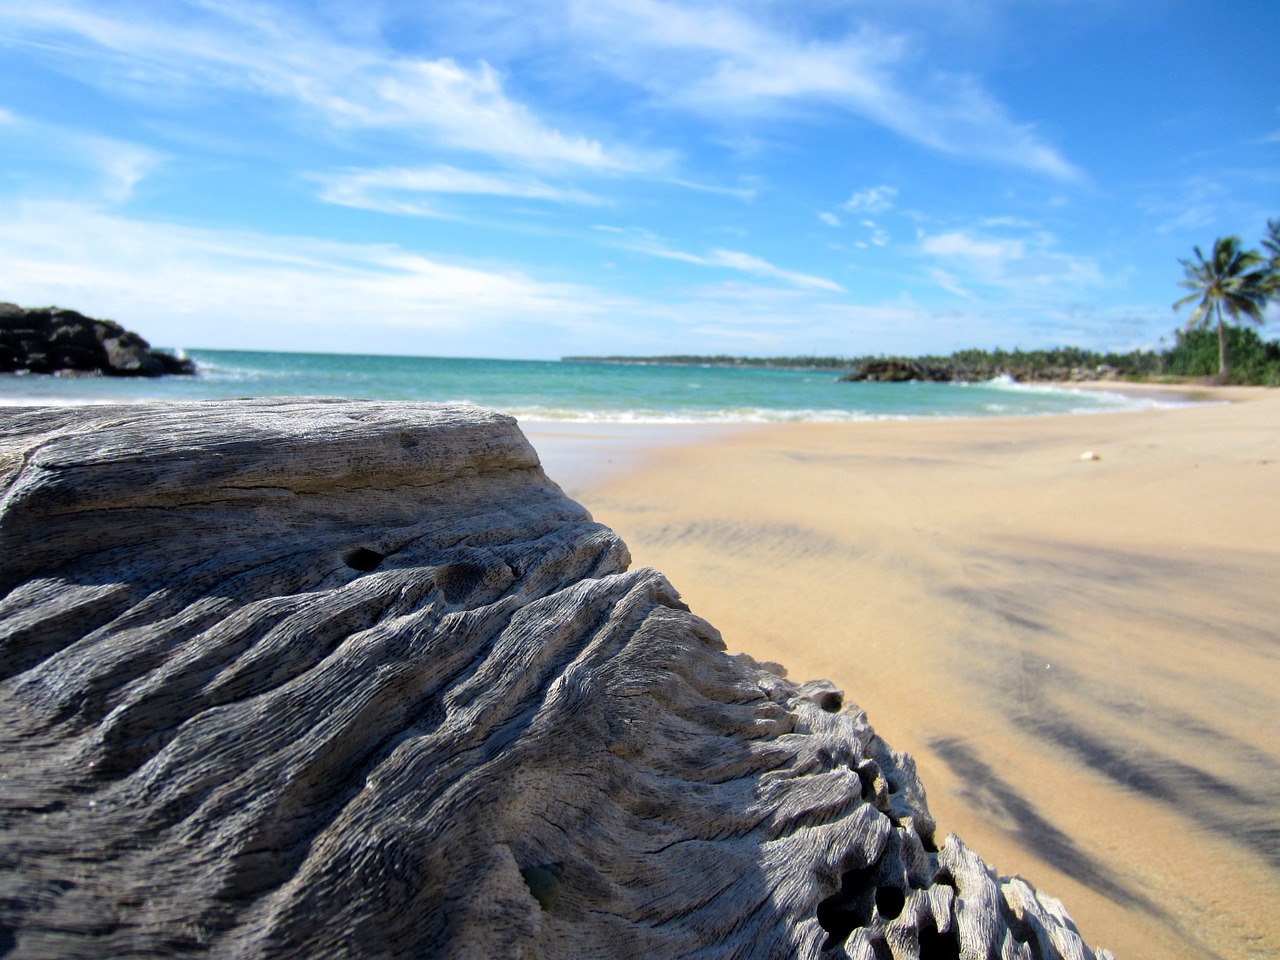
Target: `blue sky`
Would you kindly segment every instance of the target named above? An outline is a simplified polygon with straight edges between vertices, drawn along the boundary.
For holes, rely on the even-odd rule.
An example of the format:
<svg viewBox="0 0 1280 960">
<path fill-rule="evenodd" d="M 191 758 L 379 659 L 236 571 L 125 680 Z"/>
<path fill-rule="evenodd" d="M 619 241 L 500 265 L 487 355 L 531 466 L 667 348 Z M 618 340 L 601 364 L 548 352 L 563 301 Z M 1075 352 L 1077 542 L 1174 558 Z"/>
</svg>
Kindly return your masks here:
<svg viewBox="0 0 1280 960">
<path fill-rule="evenodd" d="M 160 345 L 526 358 L 582 353 L 840 354 L 945 352 L 969 346 L 1153 347 L 1177 325 L 1178 259 L 1232 232 L 1256 246 L 1268 217 L 1280 216 L 1280 4 L 1272 0 L 727 0 L 409 0 L 284 2 L 0 0 L 0 300 L 66 306 L 119 320 Z"/>
</svg>

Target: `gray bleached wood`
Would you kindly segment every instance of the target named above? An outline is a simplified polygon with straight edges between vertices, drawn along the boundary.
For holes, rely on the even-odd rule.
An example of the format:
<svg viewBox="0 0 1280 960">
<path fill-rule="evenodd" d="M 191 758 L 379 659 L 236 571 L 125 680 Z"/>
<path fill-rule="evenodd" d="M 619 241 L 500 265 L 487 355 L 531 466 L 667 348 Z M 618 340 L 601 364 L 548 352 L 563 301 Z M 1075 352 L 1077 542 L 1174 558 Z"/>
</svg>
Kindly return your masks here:
<svg viewBox="0 0 1280 960">
<path fill-rule="evenodd" d="M 626 546 L 550 482 L 512 418 L 467 407 L 351 401 L 254 401 L 0 412 L 0 957 L 398 957 L 1073 958 L 1110 956 L 1086 948 L 1060 903 L 991 870 L 952 835 L 939 848 L 911 758 L 893 751 L 828 682 L 791 683 L 777 667 L 726 655 L 718 632 L 688 610 L 659 572 L 630 566 Z"/>
</svg>

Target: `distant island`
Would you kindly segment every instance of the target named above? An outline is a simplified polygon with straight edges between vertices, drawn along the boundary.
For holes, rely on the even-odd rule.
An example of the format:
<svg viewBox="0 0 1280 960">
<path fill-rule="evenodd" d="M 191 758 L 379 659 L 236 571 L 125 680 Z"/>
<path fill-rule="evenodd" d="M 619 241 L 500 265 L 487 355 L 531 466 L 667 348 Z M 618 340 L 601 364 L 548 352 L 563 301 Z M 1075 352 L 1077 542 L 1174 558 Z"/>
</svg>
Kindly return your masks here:
<svg viewBox="0 0 1280 960">
<path fill-rule="evenodd" d="M 978 382 L 1004 377 L 1020 382 L 1066 382 L 1104 379 L 1174 381 L 1212 377 L 1219 372 L 1218 333 L 1208 328 L 1175 332 L 1175 342 L 1168 350 L 1136 350 L 1124 353 L 1094 351 L 1072 346 L 1040 350 L 966 349 L 948 355 L 835 357 L 831 356 L 741 357 L 722 355 L 606 356 L 563 356 L 562 362 L 784 369 L 842 372 L 841 381 L 891 382 L 914 381 L 941 382 Z M 1230 368 L 1230 382 L 1234 384 L 1280 386 L 1280 343 L 1264 340 L 1250 327 L 1227 326 L 1225 331 Z"/>
<path fill-rule="evenodd" d="M 0 373 L 20 373 L 66 375 L 97 375 L 119 377 L 154 377 L 166 375 L 190 375 L 196 372 L 196 365 L 189 359 L 153 349 L 145 339 L 112 320 L 90 318 L 72 310 L 55 307 L 24 308 L 12 303 L 0 302 Z"/>
</svg>

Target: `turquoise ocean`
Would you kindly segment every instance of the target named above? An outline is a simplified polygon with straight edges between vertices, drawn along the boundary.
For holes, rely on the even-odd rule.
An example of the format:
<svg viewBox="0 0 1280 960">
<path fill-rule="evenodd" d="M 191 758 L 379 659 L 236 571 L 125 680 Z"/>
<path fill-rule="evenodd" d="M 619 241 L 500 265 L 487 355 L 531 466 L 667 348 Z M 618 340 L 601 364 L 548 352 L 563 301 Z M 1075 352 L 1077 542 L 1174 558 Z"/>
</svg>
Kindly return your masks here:
<svg viewBox="0 0 1280 960">
<path fill-rule="evenodd" d="M 0 405 L 109 403 L 148 400 L 178 401 L 263 396 L 319 396 L 468 403 L 502 410 L 529 424 L 737 424 L 804 421 L 825 422 L 930 417 L 973 417 L 1096 413 L 1168 404 L 1167 400 L 1134 399 L 1118 393 L 1076 390 L 1000 381 L 969 384 L 898 383 L 839 383 L 835 371 L 736 367 L 432 358 L 209 350 L 189 350 L 200 370 L 197 376 L 153 379 L 0 375 Z"/>
</svg>

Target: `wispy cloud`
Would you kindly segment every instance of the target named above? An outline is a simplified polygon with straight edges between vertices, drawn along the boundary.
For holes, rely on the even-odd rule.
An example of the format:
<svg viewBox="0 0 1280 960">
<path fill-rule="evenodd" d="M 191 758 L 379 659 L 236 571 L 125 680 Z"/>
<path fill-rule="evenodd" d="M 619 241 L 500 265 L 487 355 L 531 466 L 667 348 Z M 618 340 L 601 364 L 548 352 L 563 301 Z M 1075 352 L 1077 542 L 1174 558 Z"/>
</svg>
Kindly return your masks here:
<svg viewBox="0 0 1280 960">
<path fill-rule="evenodd" d="M 972 76 L 931 73 L 923 61 L 923 52 L 906 36 L 863 25 L 836 38 L 797 35 L 724 5 L 694 7 L 669 0 L 569 0 L 576 27 L 590 32 L 600 47 L 599 62 L 628 80 L 655 93 L 663 104 L 712 116 L 770 114 L 814 104 L 832 105 L 883 126 L 916 143 L 938 151 L 1011 165 L 1063 180 L 1079 180 L 1080 172 L 1027 123 L 1018 123 Z"/>
<path fill-rule="evenodd" d="M 1096 262 L 1090 257 L 1071 255 L 1057 251 L 1057 239 L 1048 231 L 1033 231 L 1017 237 L 1000 236 L 972 231 L 955 230 L 923 237 L 920 244 L 921 252 L 942 265 L 931 269 L 930 274 L 939 286 L 965 297 L 973 296 L 969 288 L 976 284 L 1029 296 L 1058 295 L 1067 289 L 1097 286 L 1102 283 L 1102 274 Z"/>
<path fill-rule="evenodd" d="M 931 267 L 927 272 L 931 280 L 939 287 L 954 295 L 967 300 L 978 300 L 977 294 L 962 286 L 958 280 L 952 273 L 937 267 Z"/>
<path fill-rule="evenodd" d="M 554 186 L 539 179 L 523 175 L 465 170 L 446 165 L 420 168 L 390 168 L 348 171 L 313 176 L 322 184 L 321 199 L 329 203 L 399 215 L 438 217 L 447 214 L 418 198 L 425 194 L 457 194 L 482 195 L 575 204 L 602 205 L 605 200 L 584 191 Z"/>
<path fill-rule="evenodd" d="M 608 148 L 597 140 L 563 133 L 542 123 L 528 108 L 506 97 L 498 74 L 485 62 L 469 70 L 447 59 L 432 61 L 398 61 L 374 78 L 358 101 L 348 97 L 342 108 L 360 110 L 362 123 L 418 127 L 433 134 L 445 146 L 475 151 L 535 164 L 565 164 L 603 171 L 636 171 L 661 168 L 670 158 L 656 154 L 645 155 L 623 148 Z"/>
<path fill-rule="evenodd" d="M 162 163 L 164 158 L 156 151 L 116 139 L 81 132 L 0 110 L 0 123 L 7 128 L 6 141 L 0 148 L 0 156 L 7 150 L 38 152 L 43 161 L 35 167 L 41 176 L 63 174 L 57 178 L 62 192 L 66 192 L 66 171 L 75 170 L 78 179 L 89 178 L 79 192 L 109 203 L 122 203 L 131 197 L 137 184 Z"/>
<path fill-rule="evenodd" d="M 831 227 L 839 227 L 841 223 L 840 219 L 833 213 L 826 211 L 822 211 L 817 214 L 818 218 Z"/>
<path fill-rule="evenodd" d="M 852 194 L 849 200 L 842 204 L 841 208 L 849 212 L 877 214 L 886 212 L 892 208 L 898 193 L 896 188 L 885 185 L 879 185 Z"/>
<path fill-rule="evenodd" d="M 1155 231 L 1160 234 L 1211 229 L 1224 219 L 1224 211 L 1232 206 L 1232 194 L 1226 185 L 1214 177 L 1198 175 L 1173 183 L 1161 184 L 1139 198 L 1138 205 L 1146 213 L 1157 220 Z"/>
<path fill-rule="evenodd" d="M 444 356 L 472 356 L 482 342 L 490 355 L 556 356 L 569 353 L 670 351 L 675 343 L 694 351 L 715 352 L 731 345 L 774 352 L 794 351 L 798 342 L 817 352 L 839 352 L 850 342 L 850 320 L 867 323 L 866 343 L 901 336 L 889 319 L 917 318 L 911 329 L 927 328 L 924 312 L 841 307 L 828 298 L 826 284 L 789 286 L 739 280 L 688 289 L 674 300 L 620 295 L 584 285 L 550 282 L 502 266 L 451 263 L 393 244 L 346 243 L 249 231 L 189 227 L 124 217 L 84 204 L 0 201 L 0 262 L 6 266 L 6 296 L 19 303 L 56 303 L 127 322 L 154 342 L 168 346 L 285 349 L 352 350 Z M 755 258 L 715 252 L 700 260 L 768 279 L 775 268 Z"/>
<path fill-rule="evenodd" d="M 81 138 L 81 145 L 87 155 L 94 160 L 102 175 L 104 198 L 112 202 L 123 202 L 131 197 L 136 186 L 161 163 L 161 158 L 151 150 L 99 137 Z"/>
<path fill-rule="evenodd" d="M 518 270 L 447 262 L 390 244 L 341 243 L 304 237 L 189 227 L 122 217 L 85 204 L 49 202 L 0 202 L 0 262 L 6 266 L 6 296 L 20 303 L 58 302 L 107 315 L 135 318 L 156 341 L 193 346 L 241 346 L 250 330 L 263 348 L 294 349 L 303 342 L 327 349 L 351 348 L 351 323 L 359 323 L 362 348 L 414 352 L 462 355 L 474 350 L 479 334 L 503 330 L 516 317 L 526 326 L 563 330 L 605 319 L 611 306 L 598 291 L 570 284 L 543 282 Z"/>
<path fill-rule="evenodd" d="M 980 239 L 961 231 L 947 233 L 926 237 L 921 246 L 926 253 L 954 260 L 961 260 L 980 267 L 989 273 L 996 274 L 1003 272 L 1009 263 L 1024 259 L 1026 252 L 1025 244 L 1021 240 L 1005 239 Z"/>
<path fill-rule="evenodd" d="M 753 186 L 730 187 L 721 185 L 702 183 L 676 177 L 666 177 L 665 182 L 694 191 L 733 197 L 745 201 L 752 201 L 758 196 L 759 190 Z"/>
<path fill-rule="evenodd" d="M 338 128 L 396 128 L 448 148 L 481 153 L 529 166 L 565 166 L 596 171 L 651 171 L 664 168 L 671 155 L 603 144 L 599 139 L 563 131 L 539 118 L 530 108 L 507 94 L 501 75 L 485 61 L 466 66 L 449 58 L 426 59 L 401 56 L 384 49 L 340 42 L 281 10 L 231 2 L 174 5 L 163 20 L 148 6 L 120 6 L 109 15 L 92 6 L 50 0 L 46 3 L 0 6 L 0 19 L 12 37 L 35 43 L 56 42 L 63 47 L 62 67 L 101 84 L 144 95 L 171 95 L 175 89 L 223 88 L 263 96 L 301 107 Z"/>
<path fill-rule="evenodd" d="M 732 270 L 783 281 L 796 287 L 842 293 L 843 287 L 829 279 L 782 268 L 752 254 L 721 248 L 714 249 L 705 254 L 695 254 L 670 247 L 650 231 L 597 225 L 596 230 L 612 236 L 614 245 L 635 252 L 655 257 L 706 267 Z"/>
<path fill-rule="evenodd" d="M 871 245 L 878 247 L 884 247 L 888 245 L 889 241 L 889 234 L 875 222 L 870 220 L 862 220 L 860 224 L 871 232 L 868 241 Z"/>
<path fill-rule="evenodd" d="M 940 352 L 981 343 L 1000 343 L 1028 333 L 1023 308 L 981 299 L 981 308 L 930 310 L 904 297 L 895 302 L 858 304 L 830 296 L 827 284 L 771 285 L 773 267 L 757 258 L 726 251 L 691 258 L 699 266 L 722 266 L 743 277 L 689 288 L 670 301 L 652 293 L 633 298 L 586 285 L 550 282 L 503 265 L 451 262 L 393 244 L 347 243 L 251 231 L 196 228 L 129 218 L 86 204 L 0 201 L 0 261 L 5 267 L 7 297 L 21 303 L 57 303 L 127 322 L 155 342 L 171 346 L 276 349 L 358 350 L 443 356 L 472 356 L 483 342 L 489 355 L 555 356 L 569 353 L 719 351 L 733 348 L 767 354 L 806 352 L 843 354 L 917 352 L 923 342 Z M 1061 331 L 1080 327 L 1081 317 L 1049 318 L 1034 342 L 1062 342 Z M 1115 335 L 1111 318 L 1098 318 L 1093 341 L 1105 343 Z M 951 283 L 959 296 L 971 292 L 961 279 L 937 268 L 936 281 Z M 633 231 L 615 229 L 605 232 L 624 239 Z"/>
</svg>

